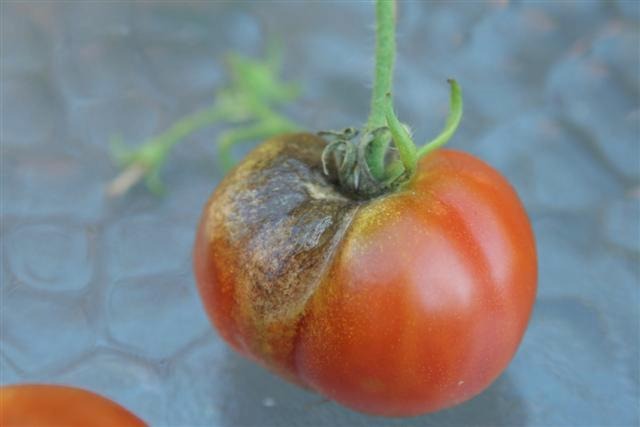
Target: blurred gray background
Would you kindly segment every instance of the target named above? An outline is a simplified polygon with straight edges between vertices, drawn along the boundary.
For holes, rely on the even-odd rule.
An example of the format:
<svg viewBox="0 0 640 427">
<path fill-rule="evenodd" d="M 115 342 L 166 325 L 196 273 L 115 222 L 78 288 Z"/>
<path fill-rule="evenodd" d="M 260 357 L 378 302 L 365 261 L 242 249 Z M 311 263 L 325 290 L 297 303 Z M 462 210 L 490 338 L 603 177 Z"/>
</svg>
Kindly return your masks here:
<svg viewBox="0 0 640 427">
<path fill-rule="evenodd" d="M 214 93 L 225 82 L 224 55 L 231 50 L 260 57 L 266 39 L 278 35 L 285 45 L 286 77 L 302 82 L 305 94 L 287 113 L 311 131 L 357 125 L 366 120 L 372 70 L 374 7 L 370 2 L 195 2 L 183 4 L 109 1 L 5 1 L 1 7 L 1 125 L 2 233 L 0 383 L 51 382 L 79 385 L 109 396 L 155 426 L 633 426 L 639 424 L 640 250 L 640 164 L 639 3 L 630 1 L 400 1 L 396 83 L 397 111 L 421 141 L 436 134 L 443 124 L 448 102 L 447 77 L 456 77 L 465 91 L 465 117 L 451 146 L 472 152 L 501 170 L 516 187 L 533 221 L 539 249 L 539 293 L 531 324 L 514 361 L 492 387 L 472 401 L 438 414 L 408 419 L 365 417 L 286 383 L 232 353 L 210 328 L 197 296 L 190 266 L 191 243 L 202 205 L 221 177 L 213 145 L 219 126 L 198 133 L 174 152 L 163 174 L 169 195 L 156 199 L 141 186 L 117 201 L 104 197 L 104 186 L 118 172 L 109 161 L 107 141 L 116 132 L 132 145 L 167 128 L 173 121 L 212 102 Z"/>
</svg>

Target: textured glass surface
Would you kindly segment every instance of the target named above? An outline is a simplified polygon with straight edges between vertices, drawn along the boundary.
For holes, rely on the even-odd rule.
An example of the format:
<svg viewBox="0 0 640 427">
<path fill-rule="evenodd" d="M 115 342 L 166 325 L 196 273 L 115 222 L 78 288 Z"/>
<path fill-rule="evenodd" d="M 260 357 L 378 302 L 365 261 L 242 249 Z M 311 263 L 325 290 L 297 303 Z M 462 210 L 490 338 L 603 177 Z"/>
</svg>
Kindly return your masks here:
<svg viewBox="0 0 640 427">
<path fill-rule="evenodd" d="M 448 100 L 446 77 L 456 77 L 465 91 L 465 117 L 451 146 L 472 152 L 501 170 L 517 189 L 531 217 L 538 241 L 540 274 L 538 298 L 530 327 L 512 364 L 490 389 L 470 402 L 438 414 L 409 419 L 388 419 L 362 416 L 288 384 L 230 351 L 210 328 L 196 293 L 190 265 L 191 243 L 201 207 L 221 177 L 212 143 L 220 127 L 199 132 L 175 151 L 163 173 L 169 195 L 157 199 L 141 187 L 117 201 L 104 197 L 104 186 L 117 172 L 108 159 L 108 138 L 116 132 L 133 145 L 162 130 L 178 118 L 208 104 L 225 79 L 224 54 L 230 50 L 259 55 L 268 36 L 277 34 L 285 45 L 286 75 L 304 83 L 304 97 L 291 108 L 290 115 L 310 130 L 337 129 L 362 123 L 367 115 L 373 44 L 373 5 L 365 2 L 196 2 L 179 4 L 108 1 L 66 2 L 3 2 L 1 6 L 1 78 L 2 280 L 0 383 L 47 382 L 71 384 L 97 391 L 121 403 L 154 426 L 454 426 L 471 425 L 540 426 L 639 425 L 640 194 L 639 3 L 632 1 L 508 1 L 400 2 L 396 86 L 398 113 L 420 140 L 433 136 L 443 124 Z"/>
</svg>

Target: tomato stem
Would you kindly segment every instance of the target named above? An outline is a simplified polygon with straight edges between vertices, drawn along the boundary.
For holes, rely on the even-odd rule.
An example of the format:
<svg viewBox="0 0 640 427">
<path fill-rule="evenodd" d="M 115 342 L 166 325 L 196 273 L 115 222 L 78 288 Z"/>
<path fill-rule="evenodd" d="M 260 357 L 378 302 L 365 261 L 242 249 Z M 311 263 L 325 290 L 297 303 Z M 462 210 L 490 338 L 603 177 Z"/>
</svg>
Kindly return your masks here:
<svg viewBox="0 0 640 427">
<path fill-rule="evenodd" d="M 365 130 L 370 131 L 386 125 L 386 95 L 392 91 L 396 44 L 395 46 L 395 0 L 376 0 L 376 41 L 374 82 L 371 101 L 371 110 Z M 369 148 L 370 152 L 367 161 L 371 174 L 376 178 L 381 179 L 384 175 L 385 163 L 385 155 L 390 140 L 381 136 L 374 139 Z"/>
<path fill-rule="evenodd" d="M 386 124 L 385 112 L 387 103 L 386 99 L 388 94 L 392 91 L 393 77 L 393 71 L 395 59 L 395 4 L 393 0 L 378 0 L 376 4 L 376 19 L 377 23 L 376 38 L 375 77 L 371 102 L 371 109 L 367 125 L 367 129 L 373 129 L 387 125 Z"/>
<path fill-rule="evenodd" d="M 462 116 L 462 97 L 460 88 L 454 80 L 449 80 L 451 87 L 451 106 L 444 130 L 434 139 L 421 148 L 417 148 L 406 126 L 401 123 L 394 113 L 392 91 L 393 73 L 396 49 L 395 42 L 395 0 L 376 0 L 376 49 L 375 76 L 371 102 L 371 110 L 368 121 L 356 142 L 354 132 L 337 132 L 321 133 L 329 138 L 328 144 L 322 155 L 323 170 L 329 175 L 327 168 L 331 167 L 343 191 L 359 199 L 365 199 L 378 196 L 394 189 L 411 178 L 416 169 L 418 160 L 446 143 L 456 131 Z"/>
<path fill-rule="evenodd" d="M 460 122 L 462 115 L 462 97 L 460 88 L 455 80 L 448 80 L 451 86 L 451 102 L 450 111 L 443 131 L 435 138 L 418 150 L 405 126 L 398 120 L 393 109 L 393 100 L 391 95 L 396 48 L 395 43 L 395 13 L 396 5 L 395 0 L 376 0 L 376 50 L 375 77 L 371 103 L 371 110 L 365 130 L 369 132 L 381 127 L 387 126 L 391 133 L 391 140 L 382 132 L 378 133 L 369 144 L 369 151 L 366 161 L 370 173 L 375 179 L 380 180 L 398 175 L 398 163 L 386 165 L 387 153 L 391 141 L 397 149 L 406 175 L 410 176 L 414 171 L 418 159 L 444 145 L 454 134 Z"/>
</svg>

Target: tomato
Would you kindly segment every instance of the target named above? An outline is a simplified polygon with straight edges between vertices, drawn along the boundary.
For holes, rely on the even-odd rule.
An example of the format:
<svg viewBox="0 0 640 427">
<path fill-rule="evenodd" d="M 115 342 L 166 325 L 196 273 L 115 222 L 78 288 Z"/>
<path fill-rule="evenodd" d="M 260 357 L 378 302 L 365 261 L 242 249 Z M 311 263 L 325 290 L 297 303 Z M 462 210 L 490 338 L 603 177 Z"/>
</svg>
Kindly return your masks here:
<svg viewBox="0 0 640 427">
<path fill-rule="evenodd" d="M 387 416 L 407 416 L 436 411 L 467 400 L 489 386 L 506 367 L 516 351 L 528 323 L 536 293 L 537 265 L 534 239 L 529 220 L 514 190 L 496 170 L 473 156 L 458 151 L 439 149 L 421 159 L 414 177 L 397 190 L 370 200 L 356 200 L 342 193 L 322 172 L 321 154 L 327 143 L 311 134 L 291 134 L 269 140 L 250 153 L 222 182 L 205 206 L 195 242 L 194 269 L 203 304 L 218 332 L 235 350 L 296 383 L 358 411 Z"/>
<path fill-rule="evenodd" d="M 0 426 L 5 427 L 103 427 L 145 427 L 145 423 L 127 410 L 110 400 L 97 394 L 81 389 L 72 387 L 55 385 L 41 385 L 29 384 L 0 387 Z"/>
</svg>

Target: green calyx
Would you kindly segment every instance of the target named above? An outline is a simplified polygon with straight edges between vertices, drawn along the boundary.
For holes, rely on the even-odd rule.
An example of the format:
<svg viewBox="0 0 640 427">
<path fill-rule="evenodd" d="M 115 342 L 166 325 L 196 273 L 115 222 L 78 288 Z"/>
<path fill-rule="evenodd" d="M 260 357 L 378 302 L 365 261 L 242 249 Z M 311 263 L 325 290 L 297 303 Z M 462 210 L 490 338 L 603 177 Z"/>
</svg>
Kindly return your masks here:
<svg viewBox="0 0 640 427">
<path fill-rule="evenodd" d="M 369 199 L 392 191 L 411 178 L 416 170 L 419 159 L 427 155 L 448 142 L 455 132 L 461 120 L 463 108 L 461 90 L 455 80 L 448 80 L 451 86 L 450 111 L 444 128 L 439 135 L 418 149 L 407 128 L 399 121 L 394 112 L 390 92 L 385 98 L 385 109 L 386 125 L 362 132 L 350 127 L 340 132 L 327 131 L 318 133 L 328 142 L 322 154 L 322 166 L 325 174 L 336 179 L 340 188 L 346 193 L 357 199 Z M 383 149 L 381 159 L 374 157 L 373 144 L 381 142 Z M 382 172 L 379 177 L 374 174 L 371 164 L 372 158 L 382 166 Z"/>
<path fill-rule="evenodd" d="M 348 128 L 340 132 L 320 132 L 319 135 L 329 142 L 322 153 L 322 162 L 324 173 L 335 179 L 343 192 L 356 199 L 367 199 L 384 193 L 393 189 L 402 177 L 402 173 L 380 181 L 374 177 L 367 161 L 371 148 L 372 142 L 378 138 L 390 139 L 389 129 L 384 126 L 361 134 L 357 129 Z M 393 157 L 395 153 L 390 151 L 389 155 Z"/>
<path fill-rule="evenodd" d="M 443 131 L 434 139 L 418 149 L 407 128 L 399 121 L 394 112 L 391 93 L 395 58 L 395 0 L 376 0 L 376 51 L 375 74 L 369 119 L 362 132 L 349 129 L 343 132 L 323 132 L 319 134 L 329 141 L 322 156 L 323 167 L 326 174 L 335 176 L 342 190 L 357 198 L 368 199 L 391 191 L 411 178 L 415 171 L 419 159 L 445 144 L 454 135 L 462 116 L 462 98 L 460 86 L 453 80 L 449 80 L 451 87 L 450 111 Z"/>
</svg>

